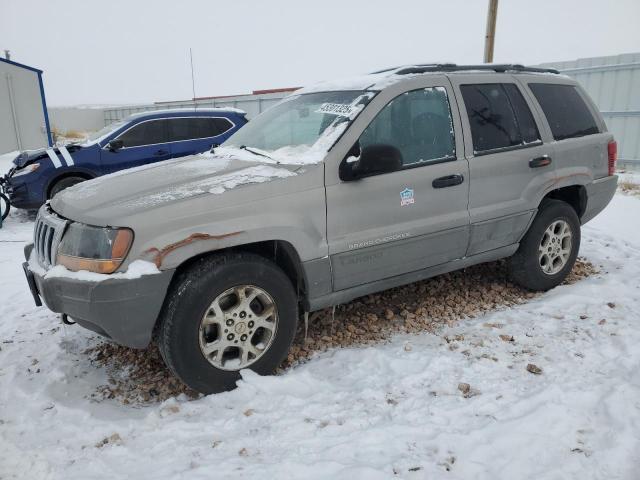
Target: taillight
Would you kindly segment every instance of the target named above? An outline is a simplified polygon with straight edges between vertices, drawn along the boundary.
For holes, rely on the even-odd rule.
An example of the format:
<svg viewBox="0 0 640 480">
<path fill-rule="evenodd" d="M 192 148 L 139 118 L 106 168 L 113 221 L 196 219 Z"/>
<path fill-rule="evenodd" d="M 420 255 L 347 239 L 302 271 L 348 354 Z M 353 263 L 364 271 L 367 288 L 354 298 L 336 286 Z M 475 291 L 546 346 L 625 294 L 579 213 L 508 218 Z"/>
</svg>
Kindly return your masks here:
<svg viewBox="0 0 640 480">
<path fill-rule="evenodd" d="M 617 155 L 617 142 L 614 140 L 608 143 L 608 176 L 614 175 L 616 167 Z"/>
</svg>

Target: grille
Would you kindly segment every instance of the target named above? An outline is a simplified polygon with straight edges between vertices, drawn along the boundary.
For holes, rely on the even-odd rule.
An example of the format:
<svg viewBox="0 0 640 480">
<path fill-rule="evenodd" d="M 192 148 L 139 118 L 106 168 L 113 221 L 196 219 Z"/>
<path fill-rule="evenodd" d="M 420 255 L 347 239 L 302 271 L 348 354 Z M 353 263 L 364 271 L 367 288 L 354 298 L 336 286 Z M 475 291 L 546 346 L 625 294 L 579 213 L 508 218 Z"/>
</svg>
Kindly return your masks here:
<svg viewBox="0 0 640 480">
<path fill-rule="evenodd" d="M 34 230 L 34 249 L 38 263 L 44 268 L 50 268 L 55 262 L 57 250 L 59 244 L 67 222 L 65 220 L 53 213 L 48 205 L 44 205 L 39 211 L 36 220 Z"/>
</svg>

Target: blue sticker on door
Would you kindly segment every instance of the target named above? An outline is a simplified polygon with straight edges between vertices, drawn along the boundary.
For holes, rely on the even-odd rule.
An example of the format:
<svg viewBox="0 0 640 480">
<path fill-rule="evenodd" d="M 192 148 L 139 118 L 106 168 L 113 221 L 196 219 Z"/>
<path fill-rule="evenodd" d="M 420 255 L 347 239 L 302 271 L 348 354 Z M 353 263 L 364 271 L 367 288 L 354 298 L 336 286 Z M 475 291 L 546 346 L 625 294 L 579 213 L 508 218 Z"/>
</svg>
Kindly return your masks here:
<svg viewBox="0 0 640 480">
<path fill-rule="evenodd" d="M 414 190 L 409 188 L 405 188 L 404 190 L 400 192 L 401 202 L 401 206 L 405 206 L 409 205 L 414 204 Z"/>
</svg>

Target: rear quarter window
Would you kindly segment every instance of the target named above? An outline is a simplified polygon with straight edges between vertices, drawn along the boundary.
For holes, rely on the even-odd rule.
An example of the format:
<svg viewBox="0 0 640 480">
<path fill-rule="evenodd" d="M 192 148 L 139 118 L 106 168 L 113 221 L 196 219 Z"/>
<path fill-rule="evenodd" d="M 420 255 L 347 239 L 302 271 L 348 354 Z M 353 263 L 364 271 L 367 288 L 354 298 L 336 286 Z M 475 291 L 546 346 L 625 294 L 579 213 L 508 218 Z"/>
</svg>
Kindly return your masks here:
<svg viewBox="0 0 640 480">
<path fill-rule="evenodd" d="M 575 86 L 558 84 L 530 83 L 529 86 L 541 107 L 548 121 L 555 141 L 599 133 L 599 129 L 591 112 Z"/>
<path fill-rule="evenodd" d="M 225 118 L 211 117 L 185 117 L 183 118 L 175 118 L 169 119 L 170 133 L 171 141 L 180 141 L 214 137 L 220 135 L 233 127 L 233 123 L 229 120 Z"/>
</svg>

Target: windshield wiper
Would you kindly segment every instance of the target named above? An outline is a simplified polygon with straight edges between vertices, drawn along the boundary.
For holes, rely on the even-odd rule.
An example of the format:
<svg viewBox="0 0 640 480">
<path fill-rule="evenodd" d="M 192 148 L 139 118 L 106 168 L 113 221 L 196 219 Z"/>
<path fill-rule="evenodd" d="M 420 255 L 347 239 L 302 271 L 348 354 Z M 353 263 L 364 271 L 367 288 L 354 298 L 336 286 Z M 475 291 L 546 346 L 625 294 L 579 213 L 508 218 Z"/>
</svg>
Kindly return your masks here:
<svg viewBox="0 0 640 480">
<path fill-rule="evenodd" d="M 239 148 L 250 152 L 256 155 L 273 160 L 273 158 L 265 154 L 259 152 L 245 145 L 241 145 Z"/>
</svg>

